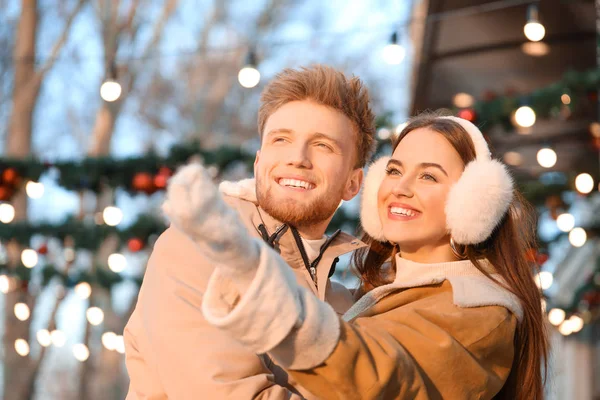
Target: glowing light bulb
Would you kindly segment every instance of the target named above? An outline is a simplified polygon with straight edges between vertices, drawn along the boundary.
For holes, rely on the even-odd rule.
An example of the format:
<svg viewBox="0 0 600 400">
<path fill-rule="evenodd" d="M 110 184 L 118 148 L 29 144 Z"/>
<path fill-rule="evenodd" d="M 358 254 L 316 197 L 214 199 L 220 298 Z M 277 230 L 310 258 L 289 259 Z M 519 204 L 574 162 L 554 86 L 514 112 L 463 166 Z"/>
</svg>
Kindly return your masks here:
<svg viewBox="0 0 600 400">
<path fill-rule="evenodd" d="M 75 357 L 78 361 L 82 362 L 86 361 L 89 357 L 90 353 L 88 347 L 84 344 L 79 343 L 74 345 L 72 350 Z"/>
<path fill-rule="evenodd" d="M 124 255 L 123 255 L 119 253 L 113 253 L 115 254 L 111 254 L 108 258 L 108 265 L 111 270 L 116 273 L 122 272 L 126 267 L 127 265 L 127 261 Z"/>
<path fill-rule="evenodd" d="M 536 115 L 533 109 L 527 106 L 522 106 L 516 110 L 515 115 L 515 120 L 518 125 L 525 128 L 530 127 L 534 125 L 536 120 Z"/>
<path fill-rule="evenodd" d="M 42 329 L 38 331 L 36 335 L 37 339 L 41 346 L 46 347 L 50 346 L 52 342 L 51 336 L 48 330 L 44 329 Z"/>
<path fill-rule="evenodd" d="M 16 317 L 21 321 L 26 321 L 30 316 L 30 310 L 27 304 L 23 303 L 16 303 L 14 307 L 14 312 Z"/>
<path fill-rule="evenodd" d="M 102 310 L 100 308 L 96 307 L 90 307 L 86 312 L 86 317 L 90 324 L 96 326 L 102 323 L 104 319 L 104 314 Z"/>
<path fill-rule="evenodd" d="M 38 254 L 35 250 L 31 249 L 24 249 L 21 255 L 21 260 L 24 266 L 28 268 L 32 268 L 36 266 L 38 262 Z"/>
<path fill-rule="evenodd" d="M 555 326 L 559 326 L 565 319 L 566 314 L 565 314 L 564 310 L 556 308 L 550 310 L 548 314 L 548 319 L 551 324 Z"/>
<path fill-rule="evenodd" d="M 240 70 L 238 74 L 238 80 L 241 86 L 245 88 L 252 88 L 258 85 L 261 76 L 259 71 L 255 67 L 251 65 L 247 65 Z"/>
<path fill-rule="evenodd" d="M 89 283 L 85 282 L 81 282 L 75 286 L 74 290 L 78 297 L 82 299 L 86 299 L 90 296 L 92 291 L 91 286 Z"/>
<path fill-rule="evenodd" d="M 594 187 L 594 183 L 593 179 L 591 175 L 587 173 L 582 173 L 577 176 L 575 180 L 575 184 L 576 188 L 579 192 L 583 194 L 587 194 L 591 192 L 592 191 Z"/>
<path fill-rule="evenodd" d="M 535 281 L 537 286 L 543 290 L 546 290 L 551 287 L 551 286 L 553 282 L 553 274 L 548 271 L 541 271 L 540 273 L 535 276 Z"/>
<path fill-rule="evenodd" d="M 121 85 L 117 82 L 113 80 L 107 80 L 100 86 L 100 92 L 101 98 L 108 102 L 113 102 L 119 99 L 121 95 L 122 91 Z"/>
<path fill-rule="evenodd" d="M 38 199 L 42 197 L 44 193 L 44 186 L 42 183 L 31 181 L 29 181 L 26 186 L 26 192 L 29 197 L 33 199 Z"/>
<path fill-rule="evenodd" d="M 0 222 L 7 224 L 12 222 L 14 220 L 15 214 L 15 210 L 13 206 L 7 203 L 4 203 L 0 204 Z"/>
<path fill-rule="evenodd" d="M 537 160 L 540 166 L 547 168 L 551 168 L 556 164 L 557 160 L 557 155 L 555 151 L 549 148 L 543 148 L 538 151 L 537 156 Z"/>
<path fill-rule="evenodd" d="M 116 226 L 121 222 L 123 218 L 123 214 L 121 210 L 117 207 L 111 206 L 104 208 L 103 215 L 103 217 L 106 224 L 110 226 Z"/>
<path fill-rule="evenodd" d="M 557 225 L 560 230 L 564 232 L 569 232 L 574 228 L 575 222 L 574 216 L 568 213 L 562 213 L 564 214 L 560 214 L 557 218 Z"/>
<path fill-rule="evenodd" d="M 15 340 L 15 349 L 16 351 L 19 355 L 24 357 L 28 355 L 30 350 L 29 343 L 25 340 L 20 338 Z"/>
<path fill-rule="evenodd" d="M 569 241 L 573 247 L 581 247 L 585 244 L 587 239 L 587 235 L 584 229 L 579 227 L 572 229 L 569 234 Z"/>
<path fill-rule="evenodd" d="M 117 343 L 117 335 L 113 332 L 105 332 L 102 336 L 102 343 L 105 348 L 111 351 L 116 349 Z"/>
</svg>

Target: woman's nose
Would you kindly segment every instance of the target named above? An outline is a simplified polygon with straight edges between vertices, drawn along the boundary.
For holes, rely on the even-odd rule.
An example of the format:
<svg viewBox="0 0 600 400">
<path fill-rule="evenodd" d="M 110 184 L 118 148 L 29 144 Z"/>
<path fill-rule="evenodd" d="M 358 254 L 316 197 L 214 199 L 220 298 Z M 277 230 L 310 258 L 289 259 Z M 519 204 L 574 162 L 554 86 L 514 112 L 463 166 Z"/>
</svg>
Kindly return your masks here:
<svg viewBox="0 0 600 400">
<path fill-rule="evenodd" d="M 392 193 L 396 196 L 403 197 L 413 197 L 414 194 L 412 188 L 412 183 L 409 177 L 405 176 L 398 180 L 392 189 Z"/>
</svg>

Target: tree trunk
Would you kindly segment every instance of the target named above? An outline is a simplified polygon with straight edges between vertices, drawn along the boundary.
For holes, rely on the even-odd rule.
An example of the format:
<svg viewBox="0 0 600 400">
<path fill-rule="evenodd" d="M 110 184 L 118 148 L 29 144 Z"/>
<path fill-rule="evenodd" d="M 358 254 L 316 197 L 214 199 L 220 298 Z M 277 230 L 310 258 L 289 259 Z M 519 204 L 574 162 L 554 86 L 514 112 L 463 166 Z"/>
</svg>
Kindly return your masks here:
<svg viewBox="0 0 600 400">
<path fill-rule="evenodd" d="M 21 16 L 18 24 L 16 41 L 13 54 L 14 60 L 13 108 L 9 122 L 9 127 L 6 148 L 6 155 L 12 157 L 24 157 L 30 153 L 32 124 L 32 118 L 39 91 L 39 84 L 35 78 L 35 51 L 38 14 L 36 0 L 23 0 L 21 4 Z M 21 356 L 15 352 L 15 341 L 20 338 L 30 342 L 29 333 L 31 317 L 25 321 L 20 321 L 15 317 L 14 310 L 15 304 L 24 300 L 33 309 L 31 296 L 23 290 L 18 289 L 7 294 L 5 298 L 5 331 L 3 340 L 4 350 L 4 400 L 22 399 L 26 388 L 30 361 L 29 356 Z M 24 191 L 20 190 L 13 199 L 12 205 L 15 209 L 15 220 L 21 220 L 26 217 L 27 201 Z M 9 243 L 9 250 L 14 268 L 20 256 L 19 246 L 15 243 Z"/>
<path fill-rule="evenodd" d="M 14 81 L 11 113 L 6 141 L 6 155 L 15 158 L 23 158 L 31 154 L 31 143 L 33 128 L 33 117 L 43 79 L 46 73 L 52 66 L 65 42 L 73 20 L 83 5 L 85 0 L 79 0 L 73 12 L 68 18 L 62 33 L 52 49 L 50 57 L 42 67 L 36 70 L 36 44 L 38 17 L 37 0 L 21 0 L 21 12 L 13 54 L 14 70 Z M 21 287 L 5 296 L 5 332 L 3 340 L 4 349 L 3 398 L 7 400 L 27 398 L 31 395 L 41 359 L 33 360 L 28 356 L 19 356 L 15 350 L 15 340 L 23 339 L 30 343 L 30 327 L 34 312 L 36 298 L 28 291 L 27 282 L 23 282 Z M 27 217 L 27 196 L 22 188 L 14 196 L 11 202 L 15 210 L 15 221 L 22 220 Z M 19 262 L 21 249 L 15 241 L 7 244 L 9 256 L 9 266 L 14 269 Z M 14 314 L 14 305 L 21 300 L 29 305 L 31 316 L 25 321 L 19 321 Z"/>
<path fill-rule="evenodd" d="M 117 116 L 120 113 L 122 101 L 121 99 L 114 103 L 103 102 L 101 107 L 96 114 L 95 124 L 93 130 L 92 143 L 88 152 L 88 156 L 93 156 L 97 157 L 109 154 L 111 140 Z"/>
</svg>

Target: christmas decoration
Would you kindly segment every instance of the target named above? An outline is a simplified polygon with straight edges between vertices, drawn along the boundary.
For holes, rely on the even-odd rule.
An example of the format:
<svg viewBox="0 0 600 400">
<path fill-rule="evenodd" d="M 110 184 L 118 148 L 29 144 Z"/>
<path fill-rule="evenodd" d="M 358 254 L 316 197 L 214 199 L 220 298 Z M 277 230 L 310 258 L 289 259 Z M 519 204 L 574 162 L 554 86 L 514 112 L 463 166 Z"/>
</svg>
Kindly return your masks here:
<svg viewBox="0 0 600 400">
<path fill-rule="evenodd" d="M 0 201 L 9 200 L 14 192 L 12 189 L 22 181 L 30 181 L 39 182 L 41 175 L 52 169 L 58 171 L 59 178 L 57 183 L 68 190 L 79 190 L 86 189 L 99 193 L 104 187 L 117 188 L 123 188 L 133 193 L 140 192 L 151 194 L 158 189 L 165 189 L 168 178 L 178 166 L 188 163 L 195 157 L 202 160 L 205 165 L 212 165 L 219 171 L 224 171 L 232 164 L 242 162 L 251 171 L 255 155 L 246 153 L 243 149 L 231 146 L 224 146 L 211 150 L 202 149 L 198 142 L 174 146 L 166 157 L 160 157 L 154 153 L 150 153 L 144 156 L 119 159 L 110 157 L 86 158 L 80 161 L 71 161 L 52 163 L 43 162 L 32 158 L 22 159 L 0 158 L 0 168 L 2 172 L 0 184 Z M 10 179 L 10 185 L 6 179 Z"/>
<path fill-rule="evenodd" d="M 155 187 L 153 178 L 151 174 L 147 172 L 141 172 L 136 174 L 133 178 L 132 186 L 134 190 L 139 191 L 145 192 L 146 194 L 150 194 L 155 191 Z"/>
<path fill-rule="evenodd" d="M 463 119 L 467 120 L 471 122 L 475 122 L 476 118 L 476 115 L 474 110 L 470 108 L 466 108 L 468 109 L 462 109 L 458 111 L 457 116 Z"/>
<path fill-rule="evenodd" d="M 499 96 L 489 90 L 482 94 L 482 100 L 475 102 L 473 109 L 478 121 L 487 129 L 499 124 L 508 132 L 513 131 L 512 113 L 525 103 L 534 111 L 537 118 L 553 117 L 558 118 L 568 118 L 574 116 L 580 108 L 597 102 L 597 89 L 600 85 L 600 69 L 594 69 L 582 72 L 574 71 L 569 71 L 564 74 L 562 80 L 528 94 L 519 96 L 510 92 L 505 96 Z M 569 93 L 568 106 L 563 102 L 565 93 Z"/>
<path fill-rule="evenodd" d="M 48 238 L 57 238 L 63 241 L 69 236 L 72 240 L 72 250 L 80 249 L 96 251 L 104 240 L 111 235 L 118 237 L 121 245 L 134 238 L 145 241 L 152 235 L 158 235 L 166 229 L 165 223 L 155 217 L 147 215 L 142 215 L 128 228 L 120 230 L 114 227 L 81 221 L 72 217 L 59 224 L 50 224 L 46 223 L 38 224 L 21 221 L 12 224 L 0 225 L 0 241 L 6 241 L 13 240 L 25 247 L 29 246 L 31 239 L 34 235 L 42 235 Z"/>
<path fill-rule="evenodd" d="M 143 249 L 144 247 L 144 242 L 139 238 L 131 238 L 133 239 L 129 239 L 128 244 L 127 242 L 128 249 L 132 252 L 137 252 Z"/>
<path fill-rule="evenodd" d="M 46 244 L 42 244 L 37 250 L 38 254 L 42 255 L 46 255 L 48 252 L 48 248 Z"/>
</svg>

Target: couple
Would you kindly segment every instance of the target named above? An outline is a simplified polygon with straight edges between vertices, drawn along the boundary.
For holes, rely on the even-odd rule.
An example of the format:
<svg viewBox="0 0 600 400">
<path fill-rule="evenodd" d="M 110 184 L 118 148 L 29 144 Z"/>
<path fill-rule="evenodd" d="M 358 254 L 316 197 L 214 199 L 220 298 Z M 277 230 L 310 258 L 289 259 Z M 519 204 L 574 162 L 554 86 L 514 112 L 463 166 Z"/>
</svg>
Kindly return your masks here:
<svg viewBox="0 0 600 400">
<path fill-rule="evenodd" d="M 131 383 L 128 399 L 490 399 L 542 399 L 547 342 L 543 326 L 541 298 L 524 253 L 534 242 L 529 210 L 516 191 L 503 165 L 491 159 L 486 140 L 472 123 L 457 118 L 423 114 L 412 119 L 394 142 L 393 154 L 374 163 L 368 171 L 362 196 L 361 223 L 365 232 L 362 242 L 338 231 L 327 238 L 325 230 L 341 200 L 349 200 L 358 194 L 363 182 L 363 170 L 373 146 L 375 129 L 368 94 L 360 81 L 325 66 L 282 71 L 262 93 L 258 122 L 262 143 L 255 162 L 256 189 L 252 181 L 222 185 L 220 192 L 200 165 L 185 166 L 170 181 L 164 209 L 173 224 L 158 240 L 151 256 L 135 310 L 125 330 L 126 360 Z M 362 282 L 355 294 L 330 279 L 340 255 L 354 251 L 353 264 Z"/>
</svg>

